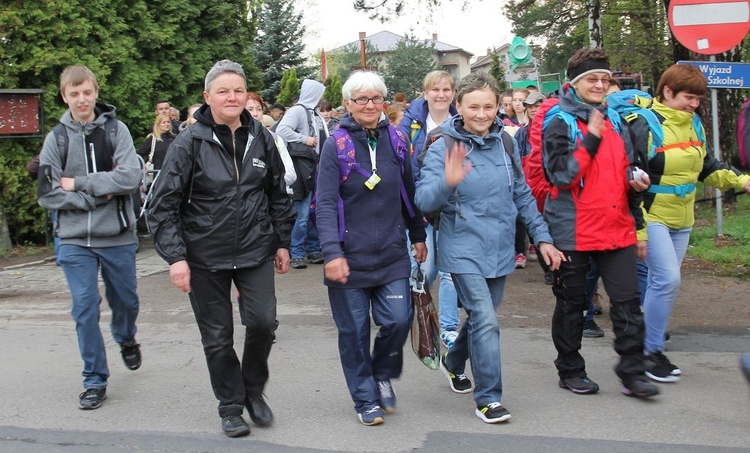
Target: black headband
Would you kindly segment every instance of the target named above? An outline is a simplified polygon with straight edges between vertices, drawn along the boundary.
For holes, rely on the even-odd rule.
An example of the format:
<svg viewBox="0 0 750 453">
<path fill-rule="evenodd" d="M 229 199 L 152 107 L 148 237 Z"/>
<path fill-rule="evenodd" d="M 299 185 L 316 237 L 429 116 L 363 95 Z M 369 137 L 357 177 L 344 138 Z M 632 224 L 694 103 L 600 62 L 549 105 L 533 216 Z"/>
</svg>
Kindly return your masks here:
<svg viewBox="0 0 750 453">
<path fill-rule="evenodd" d="M 582 62 L 578 65 L 572 68 L 567 70 L 567 75 L 571 82 L 579 78 L 579 76 L 585 73 L 596 71 L 610 71 L 610 65 L 607 61 L 599 59 L 590 59 Z"/>
</svg>

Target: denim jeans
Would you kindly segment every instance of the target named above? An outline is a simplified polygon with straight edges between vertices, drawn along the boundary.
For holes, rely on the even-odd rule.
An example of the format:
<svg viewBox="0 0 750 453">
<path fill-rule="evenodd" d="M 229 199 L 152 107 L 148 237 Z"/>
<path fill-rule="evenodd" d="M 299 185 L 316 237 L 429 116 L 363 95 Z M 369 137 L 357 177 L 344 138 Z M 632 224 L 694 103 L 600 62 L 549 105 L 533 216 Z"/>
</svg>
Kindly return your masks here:
<svg viewBox="0 0 750 453">
<path fill-rule="evenodd" d="M 587 307 L 584 321 L 593 321 L 594 317 L 594 304 L 593 300 L 594 296 L 598 291 L 598 283 L 600 276 L 598 267 L 595 261 L 590 257 L 589 262 L 590 267 L 586 277 L 586 307 Z"/>
<path fill-rule="evenodd" d="M 502 394 L 501 361 L 499 327 L 497 311 L 502 299 L 506 280 L 505 276 L 494 278 L 485 278 L 477 274 L 452 274 L 452 278 L 459 297 L 468 316 L 446 358 L 446 367 L 455 374 L 461 374 L 465 372 L 466 361 L 470 359 L 472 372 L 475 382 L 473 397 L 477 405 L 486 405 L 493 402 L 501 402 Z"/>
<path fill-rule="evenodd" d="M 377 382 L 400 377 L 403 365 L 403 348 L 411 327 L 413 312 L 409 282 L 408 278 L 395 280 L 376 287 L 368 288 L 345 288 L 329 287 L 328 291 L 332 314 L 338 330 L 338 343 L 341 362 L 347 384 L 357 412 L 360 413 L 379 405 L 379 393 Z M 372 321 L 381 328 L 375 338 L 372 354 L 370 350 L 370 310 L 372 310 Z"/>
<path fill-rule="evenodd" d="M 692 227 L 680 229 L 672 229 L 660 223 L 653 222 L 648 224 L 647 229 L 649 237 L 648 244 L 648 252 L 646 261 L 648 269 L 648 284 L 643 306 L 646 329 L 644 348 L 646 352 L 661 352 L 664 348 L 664 338 L 668 325 L 670 316 L 678 293 L 681 281 L 680 270 L 689 242 Z"/>
<path fill-rule="evenodd" d="M 200 332 L 212 387 L 219 404 L 219 416 L 242 414 L 247 396 L 261 394 L 269 377 L 268 359 L 275 334 L 276 324 L 276 304 L 273 262 L 268 262 L 258 267 L 213 271 L 197 268 L 191 268 L 191 287 L 190 300 Z M 245 327 L 245 336 L 242 363 L 238 358 L 234 348 L 234 319 L 231 286 L 233 282 L 239 293 L 238 302 L 241 322 Z"/>
<path fill-rule="evenodd" d="M 308 255 L 321 252 L 321 248 L 317 230 L 315 226 L 312 222 L 308 222 L 310 207 L 312 196 L 312 191 L 305 199 L 293 202 L 297 217 L 292 231 L 291 246 L 291 259 L 304 258 Z"/>
<path fill-rule="evenodd" d="M 75 321 L 80 353 L 84 364 L 83 373 L 83 388 L 105 388 L 109 377 L 104 340 L 99 324 L 101 298 L 98 287 L 98 276 L 100 267 L 105 287 L 105 294 L 112 313 L 110 326 L 112 335 L 116 343 L 120 344 L 132 339 L 136 333 L 136 321 L 139 311 L 139 301 L 136 289 L 135 244 L 113 247 L 93 248 L 64 244 L 58 248 L 58 261 L 64 272 L 72 295 L 72 316 Z"/>
<path fill-rule="evenodd" d="M 437 265 L 435 241 L 436 233 L 432 224 L 425 224 L 426 240 L 425 242 L 428 252 L 427 260 L 421 264 L 421 268 L 426 277 L 428 287 L 429 289 L 437 276 L 440 280 L 439 285 L 438 303 L 439 321 L 441 331 L 456 331 L 460 322 L 460 317 L 458 305 L 458 299 L 454 285 L 450 273 L 446 273 L 438 270 Z M 411 265 L 411 273 L 413 274 L 417 264 L 412 253 L 409 253 Z M 411 243 L 407 236 L 408 245 L 411 251 Z"/>
</svg>

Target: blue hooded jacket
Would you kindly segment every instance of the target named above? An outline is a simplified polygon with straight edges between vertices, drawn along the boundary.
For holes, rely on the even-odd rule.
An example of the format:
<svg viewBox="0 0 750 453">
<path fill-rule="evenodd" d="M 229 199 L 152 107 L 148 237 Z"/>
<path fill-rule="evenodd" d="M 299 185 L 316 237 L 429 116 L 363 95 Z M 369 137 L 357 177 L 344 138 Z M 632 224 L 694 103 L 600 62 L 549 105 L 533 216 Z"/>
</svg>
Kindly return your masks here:
<svg viewBox="0 0 750 453">
<path fill-rule="evenodd" d="M 420 97 L 411 102 L 409 108 L 405 111 L 404 116 L 398 126 L 406 136 L 410 138 L 411 144 L 412 164 L 414 171 L 415 181 L 419 181 L 420 171 L 417 159 L 424 149 L 425 138 L 430 131 L 426 130 L 427 120 L 429 110 L 427 102 L 424 97 Z M 452 103 L 449 109 L 449 113 L 452 117 L 458 113 L 455 106 Z"/>
<path fill-rule="evenodd" d="M 455 116 L 440 126 L 444 135 L 448 135 L 462 143 L 468 153 L 467 158 L 473 166 L 464 180 L 453 190 L 445 182 L 445 142 L 443 138 L 437 140 L 429 149 L 425 157 L 415 200 L 418 207 L 424 212 L 441 211 L 438 250 L 438 267 L 441 271 L 462 274 L 478 274 L 485 278 L 494 278 L 510 274 L 515 268 L 515 250 L 514 245 L 516 216 L 520 216 L 538 246 L 540 242 L 553 243 L 550 234 L 522 173 L 514 172 L 513 162 L 503 148 L 502 136 L 505 132 L 501 124 L 495 123 L 484 138 L 465 131 L 461 116 Z M 521 162 L 517 147 L 514 152 L 515 162 Z"/>
</svg>

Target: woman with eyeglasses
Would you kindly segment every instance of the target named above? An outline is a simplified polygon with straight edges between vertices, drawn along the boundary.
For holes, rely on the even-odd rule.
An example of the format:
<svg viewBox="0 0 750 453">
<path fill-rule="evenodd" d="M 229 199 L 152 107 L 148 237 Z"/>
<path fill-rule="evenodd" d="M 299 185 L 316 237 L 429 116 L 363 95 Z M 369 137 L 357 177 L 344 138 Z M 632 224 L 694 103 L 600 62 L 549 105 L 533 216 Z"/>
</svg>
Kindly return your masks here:
<svg viewBox="0 0 750 453">
<path fill-rule="evenodd" d="M 414 247 L 417 261 L 422 263 L 426 258 L 425 235 L 421 213 L 414 208 L 414 180 L 406 136 L 389 124 L 382 110 L 387 89 L 381 77 L 374 72 L 358 71 L 350 76 L 342 87 L 342 95 L 348 114 L 341 119 L 338 130 L 325 141 L 320 158 L 315 211 L 324 260 L 324 282 L 327 287 L 333 317 L 338 329 L 338 344 L 343 371 L 360 422 L 365 425 L 376 425 L 384 422 L 384 414 L 396 410 L 396 399 L 391 380 L 400 377 L 403 364 L 403 347 L 411 327 L 412 313 L 409 278 L 410 268 L 407 232 Z M 372 351 L 370 347 L 370 312 L 374 322 L 379 328 Z"/>
<path fill-rule="evenodd" d="M 626 125 L 615 112 L 602 106 L 612 77 L 608 56 L 600 49 L 580 49 L 571 56 L 567 64 L 567 74 L 571 81 L 560 89 L 559 113 L 552 118 L 542 134 L 542 149 L 548 177 L 553 187 L 545 202 L 544 216 L 556 245 L 567 257 L 556 274 L 552 289 L 557 301 L 552 320 L 552 339 L 558 354 L 555 363 L 559 377 L 558 386 L 578 394 L 592 394 L 598 392 L 599 386 L 587 376 L 586 365 L 580 352 L 586 305 L 586 280 L 590 257 L 597 265 L 611 304 L 610 315 L 615 336 L 614 347 L 621 359 L 614 369 L 622 384 L 621 391 L 628 396 L 649 397 L 659 394 L 659 390 L 646 378 L 643 349 L 644 325 L 640 302 L 635 257 L 643 259 L 646 252 L 645 227 L 640 206 L 643 191 L 649 187 L 649 179 L 635 171 L 636 165 L 643 169 L 645 158 L 634 151 Z M 548 121 L 537 118 L 534 123 L 538 125 Z"/>
</svg>

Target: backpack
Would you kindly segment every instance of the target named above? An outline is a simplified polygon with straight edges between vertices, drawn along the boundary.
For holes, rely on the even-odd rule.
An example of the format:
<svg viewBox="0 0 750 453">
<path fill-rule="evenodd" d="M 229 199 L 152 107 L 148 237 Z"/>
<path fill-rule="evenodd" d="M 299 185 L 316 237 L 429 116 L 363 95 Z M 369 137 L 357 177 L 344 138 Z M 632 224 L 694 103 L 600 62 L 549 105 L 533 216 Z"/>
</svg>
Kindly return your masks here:
<svg viewBox="0 0 750 453">
<path fill-rule="evenodd" d="M 667 147 L 663 147 L 664 135 L 663 128 L 656 114 L 651 108 L 653 101 L 653 97 L 648 93 L 635 89 L 631 89 L 613 93 L 607 96 L 606 101 L 607 106 L 617 112 L 623 120 L 629 123 L 633 121 L 639 116 L 645 119 L 647 122 L 650 134 L 649 141 L 648 160 L 652 159 L 657 153 L 662 152 L 668 149 L 681 146 L 681 143 L 670 145 Z M 705 138 L 700 118 L 697 114 L 693 114 L 693 127 L 701 144 L 705 143 Z"/>
<path fill-rule="evenodd" d="M 336 146 L 340 177 L 340 184 L 344 184 L 353 170 L 367 178 L 372 177 L 371 173 L 366 170 L 356 161 L 354 144 L 351 136 L 346 129 L 340 128 L 332 133 Z M 400 191 L 402 200 L 411 219 L 415 216 L 415 212 L 409 200 L 403 179 L 404 171 L 404 163 L 409 155 L 409 149 L 403 132 L 389 124 L 387 128 L 391 145 L 400 165 L 401 171 Z M 339 241 L 344 242 L 345 236 L 344 213 L 343 201 L 339 195 L 338 202 L 339 236 Z M 315 210 L 316 206 L 316 195 L 313 194 L 310 207 L 309 220 L 316 224 Z"/>
</svg>

